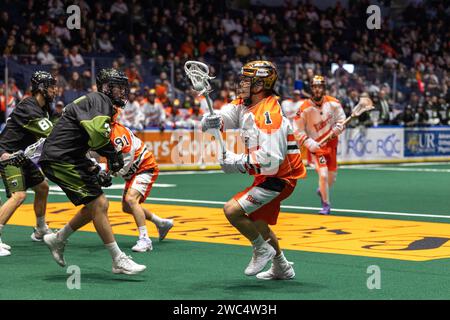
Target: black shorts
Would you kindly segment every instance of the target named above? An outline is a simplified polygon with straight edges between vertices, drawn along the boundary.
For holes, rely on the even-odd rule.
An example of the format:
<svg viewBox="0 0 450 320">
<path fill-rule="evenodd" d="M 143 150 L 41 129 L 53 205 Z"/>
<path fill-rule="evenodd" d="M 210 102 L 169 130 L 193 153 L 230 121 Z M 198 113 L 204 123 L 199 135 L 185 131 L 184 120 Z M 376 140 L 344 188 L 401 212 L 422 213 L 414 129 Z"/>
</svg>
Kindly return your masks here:
<svg viewBox="0 0 450 320">
<path fill-rule="evenodd" d="M 0 166 L 0 170 L 3 182 L 5 186 L 6 193 L 8 198 L 11 197 L 12 193 L 17 192 L 25 191 L 29 188 L 31 188 L 39 184 L 45 180 L 45 178 L 38 166 L 34 164 L 31 160 L 27 160 L 21 167 L 11 166 L 13 165 Z"/>
<path fill-rule="evenodd" d="M 65 192 L 67 196 L 74 205 L 79 206 L 77 205 L 87 204 L 102 195 L 103 193 L 102 189 L 98 182 L 95 174 L 91 172 L 92 163 L 88 158 L 75 164 L 64 162 L 43 161 L 39 163 L 46 177 L 50 180 L 58 185 Z"/>
</svg>

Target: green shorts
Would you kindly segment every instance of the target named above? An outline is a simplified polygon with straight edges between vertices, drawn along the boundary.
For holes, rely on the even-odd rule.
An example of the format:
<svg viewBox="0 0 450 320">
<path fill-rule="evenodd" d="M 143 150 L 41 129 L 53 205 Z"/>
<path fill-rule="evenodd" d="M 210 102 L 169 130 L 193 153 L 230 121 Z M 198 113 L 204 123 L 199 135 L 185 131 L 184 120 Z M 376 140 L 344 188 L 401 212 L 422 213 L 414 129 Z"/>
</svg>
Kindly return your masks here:
<svg viewBox="0 0 450 320">
<path fill-rule="evenodd" d="M 81 161 L 75 164 L 64 162 L 43 161 L 39 163 L 46 177 L 50 180 L 58 185 L 65 192 L 67 196 L 74 205 L 79 206 L 77 205 L 87 204 L 102 195 L 103 193 L 102 189 L 97 180 L 96 175 L 91 172 L 92 162 L 86 158 L 86 161 Z"/>
<path fill-rule="evenodd" d="M 27 160 L 21 167 L 11 166 L 13 165 L 0 166 L 0 170 L 3 182 L 5 186 L 6 193 L 8 198 L 11 197 L 12 193 L 17 192 L 25 191 L 29 188 L 31 188 L 39 184 L 45 180 L 45 178 L 38 166 L 34 164 L 31 160 Z"/>
</svg>

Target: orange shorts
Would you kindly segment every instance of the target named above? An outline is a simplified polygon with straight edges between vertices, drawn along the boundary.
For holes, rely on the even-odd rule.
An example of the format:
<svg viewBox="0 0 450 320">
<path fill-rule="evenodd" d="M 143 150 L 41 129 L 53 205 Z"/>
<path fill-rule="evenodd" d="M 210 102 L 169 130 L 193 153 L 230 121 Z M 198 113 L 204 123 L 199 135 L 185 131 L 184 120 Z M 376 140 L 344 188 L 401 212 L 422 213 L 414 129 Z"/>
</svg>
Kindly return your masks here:
<svg viewBox="0 0 450 320">
<path fill-rule="evenodd" d="M 144 202 L 148 196 L 152 188 L 153 184 L 156 180 L 159 174 L 159 170 L 152 171 L 148 171 L 140 173 L 135 174 L 128 180 L 126 182 L 123 194 L 123 201 L 130 187 L 131 188 L 139 192 L 142 196 L 140 200 L 140 203 Z"/>
<path fill-rule="evenodd" d="M 322 152 L 320 151 L 313 154 L 312 155 L 313 160 L 316 166 L 316 169 L 327 167 L 329 171 L 337 171 L 338 166 L 337 165 L 337 147 L 325 147 Z"/>
<path fill-rule="evenodd" d="M 233 197 L 241 206 L 252 221 L 262 220 L 266 222 L 270 225 L 275 225 L 280 211 L 281 200 L 282 201 L 290 196 L 294 190 L 296 185 L 297 180 L 290 180 L 290 183 L 284 181 L 284 186 L 282 186 L 278 183 L 277 190 L 271 190 L 264 188 L 269 180 L 272 178 L 267 178 L 262 181 L 256 178 L 253 185 L 240 192 Z M 275 178 L 278 182 L 283 180 Z"/>
</svg>

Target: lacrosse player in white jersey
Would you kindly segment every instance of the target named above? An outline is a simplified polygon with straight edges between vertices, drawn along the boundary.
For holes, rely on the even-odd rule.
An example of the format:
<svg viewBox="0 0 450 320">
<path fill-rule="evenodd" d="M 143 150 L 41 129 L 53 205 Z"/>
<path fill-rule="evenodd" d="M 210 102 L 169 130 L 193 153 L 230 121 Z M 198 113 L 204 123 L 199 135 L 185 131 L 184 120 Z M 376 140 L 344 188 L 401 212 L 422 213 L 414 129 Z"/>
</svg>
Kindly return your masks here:
<svg viewBox="0 0 450 320">
<path fill-rule="evenodd" d="M 144 115 L 145 121 L 145 127 L 154 127 L 163 128 L 165 123 L 166 115 L 164 108 L 162 104 L 158 98 L 156 98 L 156 93 L 155 89 L 150 89 L 147 96 L 146 101 L 142 105 L 142 110 Z"/>
<path fill-rule="evenodd" d="M 225 173 L 245 173 L 254 177 L 254 181 L 251 186 L 238 193 L 225 204 L 224 209 L 225 216 L 234 227 L 251 242 L 253 249 L 253 257 L 244 272 L 247 276 L 256 275 L 257 279 L 270 280 L 287 280 L 295 277 L 295 273 L 291 263 L 286 259 L 279 245 L 278 238 L 269 226 L 277 223 L 281 202 L 290 196 L 294 190 L 298 179 L 306 177 L 306 170 L 302 162 L 299 148 L 296 142 L 293 131 L 287 119 L 282 115 L 281 108 L 276 98 L 274 88 L 278 75 L 275 67 L 270 61 L 251 61 L 243 66 L 241 71 L 238 92 L 239 98 L 226 105 L 216 114 L 206 116 L 202 121 L 203 132 L 210 129 L 240 129 L 241 135 L 246 145 L 246 153 L 237 154 L 227 151 L 220 161 L 222 169 Z M 273 265 L 266 271 L 262 271 L 270 260 Z"/>
<path fill-rule="evenodd" d="M 144 127 L 144 115 L 142 111 L 139 103 L 136 98 L 136 90 L 131 88 L 129 95 L 129 99 L 125 107 L 122 111 L 119 116 L 119 122 L 125 126 L 137 130 L 142 130 Z"/>
<path fill-rule="evenodd" d="M 317 193 L 321 200 L 322 208 L 318 213 L 328 215 L 331 211 L 331 207 L 329 191 L 336 179 L 337 167 L 337 156 L 338 136 L 345 128 L 345 114 L 340 102 L 334 97 L 325 95 L 326 84 L 323 76 L 315 75 L 311 81 L 312 98 L 304 100 L 301 105 L 296 117 L 296 137 L 299 141 L 299 145 L 304 145 L 311 153 L 319 179 L 319 186 Z M 323 137 L 327 136 L 331 131 L 334 137 L 321 146 L 319 142 Z"/>
</svg>

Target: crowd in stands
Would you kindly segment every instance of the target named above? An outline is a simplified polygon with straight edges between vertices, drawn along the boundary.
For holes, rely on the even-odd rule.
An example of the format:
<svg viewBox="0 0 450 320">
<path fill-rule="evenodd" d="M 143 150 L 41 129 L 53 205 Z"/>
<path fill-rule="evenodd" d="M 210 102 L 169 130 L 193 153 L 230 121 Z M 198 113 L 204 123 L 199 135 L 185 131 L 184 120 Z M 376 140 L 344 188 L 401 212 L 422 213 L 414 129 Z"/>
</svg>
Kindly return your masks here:
<svg viewBox="0 0 450 320">
<path fill-rule="evenodd" d="M 390 1 L 380 1 L 383 14 L 381 29 L 369 30 L 366 25 L 368 1 L 349 1 L 349 7 L 345 8 L 337 1 L 335 5 L 322 11 L 306 0 L 295 4 L 288 0 L 280 7 L 247 6 L 239 7 L 228 1 L 123 0 L 99 1 L 71 0 L 25 1 L 1 0 L 0 5 L 0 40 L 1 66 L 8 64 L 9 80 L 0 87 L 0 122 L 4 122 L 16 103 L 29 93 L 26 75 L 40 67 L 51 71 L 58 80 L 59 92 L 56 102 L 64 105 L 81 95 L 95 89 L 94 74 L 96 68 L 108 66 L 123 70 L 129 78 L 132 88 L 129 102 L 121 117 L 124 122 L 138 130 L 147 127 L 165 128 L 196 127 L 201 116 L 206 110 L 206 102 L 192 91 L 183 70 L 184 61 L 194 59 L 203 61 L 211 66 L 210 71 L 217 77 L 212 82 L 214 107 L 218 108 L 235 98 L 236 76 L 245 61 L 263 59 L 274 61 L 279 71 L 278 91 L 281 103 L 287 104 L 310 97 L 309 80 L 314 74 L 324 74 L 328 82 L 328 94 L 335 96 L 343 103 L 346 114 L 350 114 L 361 94 L 366 93 L 374 100 L 376 111 L 365 115 L 351 123 L 350 126 L 393 125 L 413 126 L 422 125 L 448 125 L 450 120 L 450 79 L 448 71 L 450 64 L 450 3 L 444 0 L 414 1 L 402 10 L 391 9 Z M 66 8 L 74 3 L 81 8 L 81 29 L 69 30 L 66 26 L 67 17 Z M 4 93 L 8 88 L 8 102 Z"/>
</svg>

